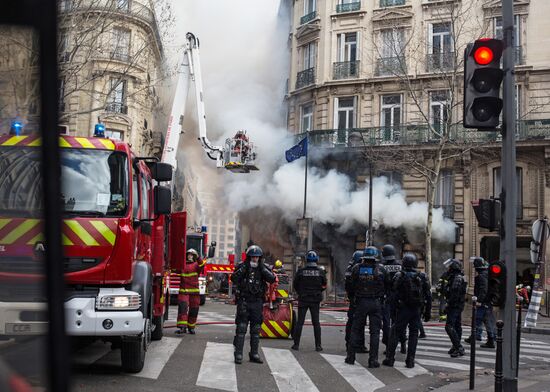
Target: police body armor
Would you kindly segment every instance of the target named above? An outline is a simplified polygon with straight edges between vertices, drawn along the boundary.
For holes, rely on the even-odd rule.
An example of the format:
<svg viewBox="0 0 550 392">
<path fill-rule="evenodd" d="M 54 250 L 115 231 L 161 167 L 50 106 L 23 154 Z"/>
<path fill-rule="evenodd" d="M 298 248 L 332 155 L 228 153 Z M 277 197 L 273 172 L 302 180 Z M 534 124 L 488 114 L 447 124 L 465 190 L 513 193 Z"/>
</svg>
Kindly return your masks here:
<svg viewBox="0 0 550 392">
<path fill-rule="evenodd" d="M 266 285 L 264 280 L 262 277 L 262 265 L 257 268 L 253 268 L 248 265 L 243 263 L 237 271 L 238 278 L 237 287 L 238 298 L 247 300 L 262 299 L 266 290 Z"/>
<path fill-rule="evenodd" d="M 385 287 L 384 284 L 385 276 L 382 270 L 382 265 L 371 263 L 361 263 L 363 264 L 356 265 L 353 270 L 353 274 L 357 276 L 357 280 L 355 282 L 355 288 L 354 293 L 356 297 L 367 298 L 383 298 L 385 293 L 384 292 Z"/>
<path fill-rule="evenodd" d="M 385 269 L 389 276 L 389 280 L 392 282 L 396 273 L 401 271 L 402 270 L 402 266 L 399 262 L 395 260 L 391 260 L 383 264 L 384 269 Z"/>
<path fill-rule="evenodd" d="M 300 269 L 297 274 L 301 276 L 300 284 L 297 288 L 299 297 L 299 300 L 306 302 L 319 302 L 323 300 L 322 293 L 323 289 L 324 273 L 318 266 L 307 266 L 307 267 Z"/>
</svg>

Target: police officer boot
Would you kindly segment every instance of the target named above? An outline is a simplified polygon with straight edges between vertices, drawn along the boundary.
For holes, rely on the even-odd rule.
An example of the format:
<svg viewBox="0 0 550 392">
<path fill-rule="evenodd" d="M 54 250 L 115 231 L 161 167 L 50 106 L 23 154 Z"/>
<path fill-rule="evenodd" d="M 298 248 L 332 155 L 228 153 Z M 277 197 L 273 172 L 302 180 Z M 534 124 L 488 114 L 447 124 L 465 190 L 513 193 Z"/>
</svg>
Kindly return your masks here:
<svg viewBox="0 0 550 392">
<path fill-rule="evenodd" d="M 414 368 L 415 364 L 414 357 L 412 356 L 407 356 L 405 363 L 406 368 Z"/>
<path fill-rule="evenodd" d="M 234 359 L 236 364 L 242 364 L 243 358 L 243 350 L 245 339 L 245 335 L 243 334 L 237 334 L 234 339 L 234 344 L 235 348 L 234 355 Z"/>
<path fill-rule="evenodd" d="M 393 367 L 394 365 L 394 360 L 393 358 L 389 359 L 391 358 L 385 358 L 382 363 L 385 366 Z"/>
<path fill-rule="evenodd" d="M 255 333 L 250 335 L 250 349 L 249 358 L 250 362 L 262 364 L 263 362 L 259 355 L 258 351 L 259 349 L 259 334 Z"/>
<path fill-rule="evenodd" d="M 347 355 L 345 359 L 345 363 L 352 365 L 354 365 L 355 361 L 355 353 L 352 351 L 348 351 Z"/>
<path fill-rule="evenodd" d="M 486 343 L 481 345 L 482 348 L 495 348 L 495 339 L 493 337 L 489 337 Z"/>
</svg>

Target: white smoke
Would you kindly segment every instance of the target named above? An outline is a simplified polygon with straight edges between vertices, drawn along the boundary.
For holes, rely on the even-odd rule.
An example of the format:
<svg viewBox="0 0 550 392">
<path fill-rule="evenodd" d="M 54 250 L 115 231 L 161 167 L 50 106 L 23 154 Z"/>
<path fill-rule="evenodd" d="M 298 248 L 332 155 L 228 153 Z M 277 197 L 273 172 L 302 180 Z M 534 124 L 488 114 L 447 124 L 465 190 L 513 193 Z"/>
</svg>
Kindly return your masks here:
<svg viewBox="0 0 550 392">
<path fill-rule="evenodd" d="M 208 190 L 212 183 L 224 182 L 220 200 L 221 206 L 241 212 L 256 207 L 276 207 L 290 223 L 302 215 L 304 187 L 304 158 L 287 164 L 283 153 L 296 142 L 281 125 L 281 116 L 284 106 L 284 88 L 289 69 L 288 28 L 285 21 L 277 20 L 279 0 L 234 0 L 230 2 L 211 0 L 174 0 L 173 6 L 179 23 L 177 27 L 179 39 L 183 42 L 185 33 L 191 30 L 200 40 L 207 122 L 209 137 L 220 142 L 233 135 L 237 129 L 246 129 L 257 148 L 259 172 L 244 174 L 221 172 L 202 176 L 200 187 Z M 366 224 L 368 220 L 368 188 L 365 183 L 358 187 L 345 175 L 332 170 L 325 172 L 310 166 L 308 177 L 308 214 L 315 222 L 337 224 L 342 232 L 354 224 Z M 403 227 L 413 230 L 424 230 L 427 216 L 427 203 L 407 203 L 404 192 L 389 184 L 386 178 L 378 178 L 374 180 L 373 197 L 373 218 L 387 227 Z M 453 222 L 443 218 L 442 209 L 434 210 L 433 231 L 434 238 L 446 241 L 453 241 L 455 233 Z M 203 158 L 199 164 L 214 166 L 213 162 Z M 199 146 L 197 141 L 192 149 Z"/>
</svg>

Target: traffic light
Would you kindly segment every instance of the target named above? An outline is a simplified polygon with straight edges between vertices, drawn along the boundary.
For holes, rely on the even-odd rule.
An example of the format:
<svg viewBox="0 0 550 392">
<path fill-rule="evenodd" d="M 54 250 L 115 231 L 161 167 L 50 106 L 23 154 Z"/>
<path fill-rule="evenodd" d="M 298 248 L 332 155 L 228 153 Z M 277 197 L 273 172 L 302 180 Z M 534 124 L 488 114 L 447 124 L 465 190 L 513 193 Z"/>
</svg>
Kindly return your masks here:
<svg viewBox="0 0 550 392">
<path fill-rule="evenodd" d="M 498 126 L 500 113 L 504 104 L 500 96 L 500 86 L 503 79 L 503 72 L 500 65 L 500 62 L 503 50 L 503 44 L 502 40 L 484 38 L 476 41 L 472 44 L 468 44 L 465 50 L 464 65 L 464 91 L 463 124 L 464 128 L 492 129 Z"/>
<path fill-rule="evenodd" d="M 471 202 L 474 210 L 475 215 L 478 221 L 478 226 L 482 228 L 488 229 L 492 231 L 498 230 L 500 226 L 501 214 L 501 204 L 499 200 L 493 199 L 479 199 Z"/>
<path fill-rule="evenodd" d="M 503 308 L 505 303 L 506 297 L 506 269 L 505 264 L 501 261 L 494 261 L 489 264 L 488 273 L 488 287 L 487 298 L 493 306 L 498 306 Z"/>
</svg>

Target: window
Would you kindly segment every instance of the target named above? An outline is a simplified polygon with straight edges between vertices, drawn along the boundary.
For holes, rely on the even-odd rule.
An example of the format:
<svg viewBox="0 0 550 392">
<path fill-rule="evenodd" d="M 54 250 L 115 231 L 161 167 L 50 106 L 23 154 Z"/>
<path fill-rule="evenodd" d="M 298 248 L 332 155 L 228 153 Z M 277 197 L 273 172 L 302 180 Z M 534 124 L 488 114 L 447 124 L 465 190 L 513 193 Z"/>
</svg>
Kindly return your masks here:
<svg viewBox="0 0 550 392">
<path fill-rule="evenodd" d="M 63 113 L 66 109 L 65 104 L 65 78 L 60 76 L 58 80 L 58 89 L 59 93 L 58 100 L 58 110 Z"/>
<path fill-rule="evenodd" d="M 59 4 L 59 8 L 60 12 L 66 12 L 70 11 L 73 7 L 73 0 L 60 0 Z"/>
<path fill-rule="evenodd" d="M 126 29 L 118 28 L 114 28 L 112 36 L 112 46 L 113 50 L 112 55 L 113 59 L 124 61 L 129 61 L 130 36 L 130 31 Z"/>
<path fill-rule="evenodd" d="M 357 61 L 357 35 L 356 31 L 351 33 L 345 33 L 337 35 L 337 52 L 337 60 L 340 62 Z"/>
<path fill-rule="evenodd" d="M 427 71 L 430 72 L 440 70 L 447 70 L 454 65 L 453 40 L 451 34 L 451 23 L 439 23 L 429 25 L 429 45 L 427 67 Z"/>
<path fill-rule="evenodd" d="M 514 46 L 521 46 L 520 25 L 520 15 L 514 15 Z M 502 17 L 495 17 L 493 21 L 494 25 L 494 38 L 502 40 L 503 38 Z"/>
<path fill-rule="evenodd" d="M 516 167 L 517 183 L 516 191 L 517 203 L 517 219 L 523 219 L 523 188 L 522 167 Z M 501 174 L 501 168 L 499 167 L 493 169 L 493 197 L 499 197 L 502 189 Z"/>
<path fill-rule="evenodd" d="M 146 178 L 142 177 L 141 178 L 141 182 L 142 214 L 142 219 L 146 219 L 150 218 L 149 203 L 149 197 L 150 185 Z"/>
<path fill-rule="evenodd" d="M 355 97 L 341 97 L 335 99 L 336 108 L 335 124 L 335 128 L 340 129 L 349 129 L 355 127 Z"/>
<path fill-rule="evenodd" d="M 385 142 L 397 142 L 399 135 L 399 128 L 401 124 L 402 102 L 401 95 L 385 95 L 381 97 L 381 116 L 380 123 L 382 130 L 382 140 Z"/>
<path fill-rule="evenodd" d="M 304 16 L 315 12 L 316 10 L 316 0 L 304 0 Z"/>
<path fill-rule="evenodd" d="M 301 125 L 300 130 L 302 133 L 311 131 L 312 130 L 313 118 L 313 104 L 309 103 L 310 104 L 302 105 L 301 108 Z"/>
<path fill-rule="evenodd" d="M 515 93 L 516 113 L 516 120 L 521 120 L 522 116 L 521 109 L 522 100 L 521 89 L 521 85 L 516 84 L 515 87 Z M 517 130 L 519 130 L 519 127 L 516 127 Z"/>
<path fill-rule="evenodd" d="M 230 240 L 234 240 L 234 236 L 232 235 L 228 235 L 227 238 L 228 242 Z"/>
<path fill-rule="evenodd" d="M 405 56 L 405 34 L 404 29 L 398 28 L 390 29 L 381 30 L 380 35 L 380 57 L 377 64 L 377 75 L 387 75 L 400 74 L 404 73 L 406 67 Z"/>
<path fill-rule="evenodd" d="M 123 141 L 124 139 L 124 135 L 123 131 L 110 129 L 106 129 L 105 132 L 105 136 L 110 139 Z"/>
<path fill-rule="evenodd" d="M 132 182 L 132 208 L 133 218 L 139 218 L 139 206 L 140 204 L 138 187 L 138 179 L 137 174 L 135 171 L 135 167 L 134 169 L 133 167 L 134 171 Z"/>
<path fill-rule="evenodd" d="M 378 176 L 382 177 L 386 177 L 388 179 L 388 183 L 392 186 L 395 186 L 401 188 L 403 183 L 403 177 L 402 173 L 395 171 L 382 171 L 378 173 Z"/>
<path fill-rule="evenodd" d="M 66 29 L 60 29 L 58 38 L 59 40 L 58 46 L 59 62 L 66 62 L 70 60 L 69 45 L 69 37 L 68 30 Z"/>
<path fill-rule="evenodd" d="M 430 119 L 433 130 L 439 135 L 430 135 L 433 136 L 440 137 L 442 133 L 446 130 L 449 114 L 449 90 L 443 90 L 441 91 L 434 91 L 430 92 Z"/>
<path fill-rule="evenodd" d="M 220 234 L 219 238 L 220 242 L 226 241 L 225 240 L 225 234 Z"/>
<path fill-rule="evenodd" d="M 302 70 L 307 70 L 311 68 L 314 68 L 316 63 L 316 43 L 309 43 L 309 44 L 302 46 Z"/>
<path fill-rule="evenodd" d="M 125 100 L 126 96 L 126 86 L 127 82 L 125 80 L 115 79 L 111 79 L 110 82 L 109 105 L 111 107 L 109 111 L 117 112 L 120 113 L 124 113 Z"/>
<path fill-rule="evenodd" d="M 454 178 L 453 171 L 444 169 L 440 171 L 438 183 L 436 185 L 435 189 L 434 208 L 443 208 L 444 217 L 452 219 L 454 216 Z"/>
<path fill-rule="evenodd" d="M 122 10 L 129 10 L 129 0 L 116 0 L 116 3 L 117 9 Z"/>
</svg>

